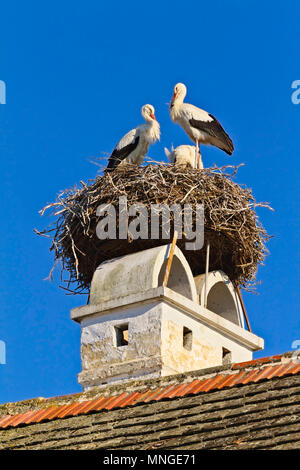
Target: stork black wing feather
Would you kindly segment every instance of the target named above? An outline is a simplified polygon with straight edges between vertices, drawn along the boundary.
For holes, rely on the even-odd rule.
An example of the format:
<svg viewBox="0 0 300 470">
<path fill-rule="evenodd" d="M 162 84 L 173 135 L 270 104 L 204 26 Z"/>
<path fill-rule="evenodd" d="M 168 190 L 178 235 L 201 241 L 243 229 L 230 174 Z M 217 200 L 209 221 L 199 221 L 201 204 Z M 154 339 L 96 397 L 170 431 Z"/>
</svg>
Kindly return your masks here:
<svg viewBox="0 0 300 470">
<path fill-rule="evenodd" d="M 129 156 L 136 148 L 139 142 L 140 137 L 138 136 L 137 136 L 134 141 L 127 145 L 119 149 L 115 148 L 110 156 L 108 161 L 107 170 L 112 170 L 117 166 L 118 166 L 120 162 Z"/>
<path fill-rule="evenodd" d="M 223 150 L 230 155 L 231 155 L 234 149 L 234 146 L 232 141 L 228 134 L 225 131 L 217 119 L 211 114 L 208 115 L 212 118 L 212 121 L 204 121 L 192 119 L 189 120 L 191 126 L 201 131 L 205 132 L 212 137 L 216 138 L 224 144 Z"/>
</svg>

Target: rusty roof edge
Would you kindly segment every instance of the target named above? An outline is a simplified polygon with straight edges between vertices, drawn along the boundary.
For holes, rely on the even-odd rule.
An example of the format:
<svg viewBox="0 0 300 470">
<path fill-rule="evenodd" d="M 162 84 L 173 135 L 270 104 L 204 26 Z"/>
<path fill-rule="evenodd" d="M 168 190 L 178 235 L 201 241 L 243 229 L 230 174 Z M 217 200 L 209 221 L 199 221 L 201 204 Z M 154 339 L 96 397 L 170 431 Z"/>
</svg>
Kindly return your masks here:
<svg viewBox="0 0 300 470">
<path fill-rule="evenodd" d="M 26 400 L 18 402 L 11 402 L 0 405 L 0 418 L 10 414 L 14 415 L 20 413 L 24 413 L 28 411 L 43 409 L 53 406 L 59 406 L 76 402 L 80 403 L 84 401 L 95 399 L 102 396 L 116 396 L 124 392 L 124 387 L 126 387 L 126 392 L 131 393 L 137 391 L 141 392 L 147 389 L 155 389 L 173 384 L 188 383 L 198 378 L 203 379 L 210 378 L 220 373 L 225 375 L 259 367 L 262 368 L 280 362 L 287 362 L 295 352 L 293 351 L 277 355 L 255 359 L 252 361 L 208 368 L 154 379 L 136 379 L 113 385 L 98 386 L 86 392 L 80 392 L 73 394 L 47 398 L 41 397 Z"/>
</svg>

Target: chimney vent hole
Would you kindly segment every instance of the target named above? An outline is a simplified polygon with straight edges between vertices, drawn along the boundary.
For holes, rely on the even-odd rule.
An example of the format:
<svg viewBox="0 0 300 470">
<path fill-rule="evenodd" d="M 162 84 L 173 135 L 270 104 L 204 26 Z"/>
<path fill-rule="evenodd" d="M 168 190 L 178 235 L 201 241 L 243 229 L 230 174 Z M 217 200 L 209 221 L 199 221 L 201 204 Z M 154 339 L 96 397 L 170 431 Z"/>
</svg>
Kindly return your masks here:
<svg viewBox="0 0 300 470">
<path fill-rule="evenodd" d="M 115 326 L 116 340 L 116 345 L 117 347 L 124 346 L 128 345 L 128 324 L 125 324 L 121 325 Z"/>
<path fill-rule="evenodd" d="M 192 349 L 193 335 L 192 331 L 188 328 L 187 327 L 183 327 L 183 347 L 188 350 L 191 351 Z"/>
</svg>

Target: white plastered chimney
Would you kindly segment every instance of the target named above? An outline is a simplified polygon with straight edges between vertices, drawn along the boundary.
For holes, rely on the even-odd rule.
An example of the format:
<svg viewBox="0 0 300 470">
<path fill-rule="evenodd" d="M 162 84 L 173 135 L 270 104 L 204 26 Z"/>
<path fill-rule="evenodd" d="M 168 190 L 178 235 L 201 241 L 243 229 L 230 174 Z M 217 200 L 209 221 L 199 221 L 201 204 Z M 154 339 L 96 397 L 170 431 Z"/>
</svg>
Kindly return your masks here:
<svg viewBox="0 0 300 470">
<path fill-rule="evenodd" d="M 71 318 L 81 324 L 81 348 L 82 370 L 77 378 L 85 391 L 95 386 L 123 381 L 135 378 L 153 378 L 207 368 L 224 364 L 251 360 L 253 352 L 262 349 L 264 345 L 263 339 L 245 329 L 241 305 L 234 286 L 222 271 L 209 272 L 206 288 L 207 305 L 204 309 L 205 276 L 201 275 L 194 278 L 188 263 L 180 249 L 176 246 L 167 287 L 162 287 L 170 245 L 165 245 L 118 258 L 102 263 L 95 272 L 91 283 L 90 304 L 71 310 Z"/>
</svg>

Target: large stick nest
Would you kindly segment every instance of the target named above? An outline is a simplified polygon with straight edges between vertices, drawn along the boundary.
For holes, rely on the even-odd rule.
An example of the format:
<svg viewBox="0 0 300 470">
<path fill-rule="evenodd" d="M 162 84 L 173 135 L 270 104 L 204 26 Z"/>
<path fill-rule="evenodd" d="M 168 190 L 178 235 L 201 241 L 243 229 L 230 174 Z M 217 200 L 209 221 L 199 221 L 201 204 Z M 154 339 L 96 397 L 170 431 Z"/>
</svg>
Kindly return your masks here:
<svg viewBox="0 0 300 470">
<path fill-rule="evenodd" d="M 100 240 L 96 234 L 96 226 L 99 220 L 95 213 L 98 205 L 112 203 L 118 210 L 119 196 L 127 196 L 128 206 L 142 202 L 150 211 L 150 204 L 188 204 L 193 207 L 203 202 L 205 220 L 204 231 L 205 243 L 203 248 L 197 251 L 185 250 L 185 239 L 176 242 L 187 258 L 194 275 L 202 274 L 205 270 L 206 244 L 210 240 L 210 270 L 221 269 L 234 281 L 242 287 L 249 289 L 255 285 L 255 278 L 258 265 L 262 263 L 267 252 L 265 244 L 269 237 L 259 221 L 255 210 L 257 206 L 270 207 L 265 203 L 256 203 L 251 190 L 234 182 L 232 178 L 236 173 L 237 167 L 229 174 L 225 171 L 234 167 L 210 168 L 202 170 L 188 169 L 181 169 L 173 165 L 152 164 L 142 167 L 128 165 L 116 169 L 87 183 L 81 182 L 81 187 L 63 191 L 54 203 L 47 205 L 41 212 L 42 216 L 48 208 L 56 218 L 54 223 L 44 230 L 36 232 L 52 239 L 51 249 L 55 254 L 55 264 L 61 260 L 61 275 L 62 287 L 73 293 L 87 293 L 94 271 L 103 261 L 163 244 L 170 243 L 173 233 L 172 229 L 170 239 L 150 240 L 132 240 L 129 232 L 127 240 Z M 68 279 L 64 279 L 64 273 L 68 273 Z"/>
</svg>

